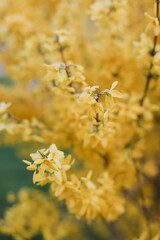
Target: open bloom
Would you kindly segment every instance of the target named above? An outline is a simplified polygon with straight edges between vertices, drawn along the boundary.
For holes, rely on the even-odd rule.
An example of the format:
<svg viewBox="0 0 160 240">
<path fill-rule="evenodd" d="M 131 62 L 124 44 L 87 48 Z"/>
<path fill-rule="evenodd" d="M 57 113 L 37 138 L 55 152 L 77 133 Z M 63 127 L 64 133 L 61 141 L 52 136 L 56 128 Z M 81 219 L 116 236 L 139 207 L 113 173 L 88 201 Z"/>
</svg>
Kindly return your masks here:
<svg viewBox="0 0 160 240">
<path fill-rule="evenodd" d="M 158 36 L 160 32 L 160 26 L 159 21 L 157 17 L 156 18 L 151 16 L 147 13 L 145 13 L 145 17 L 146 15 L 150 21 L 150 22 L 147 26 L 146 30 L 148 30 L 153 29 L 155 36 Z"/>
<path fill-rule="evenodd" d="M 0 104 L 0 114 L 2 114 L 6 112 L 8 108 L 11 104 L 12 103 L 8 103 L 2 102 Z"/>
<path fill-rule="evenodd" d="M 107 94 L 108 95 L 110 95 L 114 98 L 122 98 L 123 96 L 123 94 L 116 90 L 113 89 L 117 86 L 118 82 L 119 81 L 115 81 L 114 83 L 113 81 L 111 88 L 109 89 L 104 90 L 103 92 Z"/>
</svg>

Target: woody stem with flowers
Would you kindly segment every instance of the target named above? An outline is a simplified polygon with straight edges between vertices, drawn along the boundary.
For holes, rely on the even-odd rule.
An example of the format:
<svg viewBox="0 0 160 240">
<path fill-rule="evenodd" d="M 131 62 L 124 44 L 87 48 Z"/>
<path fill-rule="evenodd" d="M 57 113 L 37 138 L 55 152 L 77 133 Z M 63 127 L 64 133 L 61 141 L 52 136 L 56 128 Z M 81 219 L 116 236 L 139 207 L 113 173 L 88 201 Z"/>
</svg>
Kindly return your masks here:
<svg viewBox="0 0 160 240">
<path fill-rule="evenodd" d="M 69 73 L 68 68 L 70 66 L 67 66 L 67 62 L 64 55 L 64 47 L 61 43 L 58 35 L 57 34 L 55 41 L 56 42 L 58 43 L 59 47 L 59 51 L 61 55 L 61 58 L 63 62 L 65 65 L 65 69 L 68 77 L 69 77 Z"/>
<path fill-rule="evenodd" d="M 153 65 L 153 57 L 154 57 L 156 53 L 156 49 L 158 37 L 158 36 L 157 34 L 154 38 L 154 42 L 152 51 L 150 53 L 152 57 L 152 61 L 151 61 L 147 76 L 146 77 L 146 83 L 143 95 L 140 101 L 140 105 L 142 106 L 145 98 L 147 94 L 149 88 L 150 82 L 153 77 L 152 73 Z M 159 23 L 159 0 L 156 0 L 156 17 L 158 20 Z"/>
<path fill-rule="evenodd" d="M 154 36 L 153 47 L 151 51 L 150 52 L 151 57 L 152 55 L 152 60 L 149 67 L 148 72 L 148 73 L 146 76 L 146 83 L 143 95 L 140 101 L 140 105 L 143 106 L 143 103 L 147 95 L 147 93 L 149 89 L 150 82 L 153 78 L 152 70 L 154 65 L 153 63 L 153 59 L 156 53 L 156 49 L 158 38 L 158 34 Z M 151 240 L 152 238 L 151 226 L 150 224 L 151 218 L 149 210 L 146 206 L 145 195 L 144 197 L 143 187 L 141 187 L 139 192 L 140 194 L 141 202 L 142 200 L 141 206 L 144 217 L 146 220 L 148 231 L 148 240 Z M 141 174 L 140 170 L 137 166 L 136 162 L 134 160 L 134 163 L 136 171 L 137 179 L 140 184 L 141 181 Z M 158 20 L 158 24 L 159 22 L 159 0 L 156 0 L 156 17 Z M 142 116 L 143 115 L 139 115 L 138 122 Z"/>
</svg>

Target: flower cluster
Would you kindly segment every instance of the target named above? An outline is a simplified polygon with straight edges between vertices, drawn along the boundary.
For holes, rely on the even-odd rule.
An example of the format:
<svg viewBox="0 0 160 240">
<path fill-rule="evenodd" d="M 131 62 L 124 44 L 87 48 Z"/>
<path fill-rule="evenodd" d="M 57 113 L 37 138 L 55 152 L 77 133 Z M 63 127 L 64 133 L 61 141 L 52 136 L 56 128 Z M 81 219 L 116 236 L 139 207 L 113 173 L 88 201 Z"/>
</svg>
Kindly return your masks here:
<svg viewBox="0 0 160 240">
<path fill-rule="evenodd" d="M 127 1 L 125 0 L 108 0 L 110 1 L 102 0 L 97 0 L 99 1 L 95 1 L 90 7 L 89 14 L 90 15 L 92 20 L 95 20 L 99 22 L 102 26 L 105 26 L 110 29 L 109 30 L 111 34 L 116 34 L 121 31 L 125 29 L 124 28 L 127 24 Z M 121 19 L 121 21 L 118 20 Z"/>
<path fill-rule="evenodd" d="M 71 156 L 69 155 L 65 158 L 63 152 L 58 150 L 54 144 L 47 149 L 38 150 L 36 153 L 31 154 L 31 157 L 34 163 L 24 160 L 22 161 L 28 165 L 27 169 L 33 171 L 34 171 L 33 178 L 33 182 L 39 185 L 51 184 L 51 192 L 53 193 L 61 199 L 65 199 L 69 210 L 77 215 L 77 217 L 85 217 L 89 222 L 99 216 L 106 218 L 109 221 L 113 220 L 120 214 L 125 210 L 123 206 L 124 202 L 117 194 L 114 188 L 114 183 L 106 171 L 98 180 L 98 187 L 91 181 L 91 172 L 88 173 L 87 177 L 83 177 L 82 176 L 80 180 L 76 175 L 72 174 L 69 178 L 66 173 L 70 168 L 73 162 L 71 162 Z"/>
<path fill-rule="evenodd" d="M 20 121 L 14 118 L 15 117 L 8 112 L 8 107 L 10 107 L 11 103 L 0 102 L 0 130 L 1 132 L 5 130 L 6 131 L 10 134 L 16 136 L 17 134 L 17 136 L 21 135 L 22 139 L 25 141 L 33 141 L 42 142 L 44 141 L 42 135 L 45 134 L 46 130 L 43 124 L 36 119 L 37 118 L 32 118 L 30 122 L 27 118 L 21 121 Z"/>
<path fill-rule="evenodd" d="M 44 239 L 48 240 L 53 239 L 58 240 L 66 236 L 70 233 L 75 231 L 77 229 L 75 223 L 69 219 L 62 220 L 58 209 L 50 198 L 44 195 L 45 194 L 38 190 L 21 189 L 17 197 L 14 193 L 10 193 L 8 197 L 10 200 L 14 195 L 15 205 L 7 211 L 4 219 L 0 221 L 0 233 L 5 233 L 13 236 L 15 240 L 32 239 L 36 235 L 41 233 Z M 71 229 L 69 224 L 73 224 L 71 225 L 74 226 L 75 230 L 73 228 Z M 44 224 L 47 223 L 44 228 Z"/>
<path fill-rule="evenodd" d="M 124 0 L 35 0 L 6 0 L 0 2 L 0 60 L 4 66 L 6 77 L 0 75 L 0 137 L 3 142 L 10 142 L 11 137 L 14 142 L 25 141 L 38 142 L 36 149 L 42 148 L 40 144 L 51 145 L 48 149 L 41 149 L 31 155 L 32 161 L 23 160 L 28 165 L 27 170 L 33 171 L 33 183 L 42 186 L 49 184 L 51 194 L 66 202 L 68 210 L 79 218 L 85 218 L 89 222 L 102 218 L 111 222 L 111 229 L 115 229 L 116 233 L 107 235 L 106 239 L 134 239 L 136 235 L 145 240 L 158 239 L 159 235 L 157 225 L 159 218 L 158 197 L 160 165 L 158 160 L 159 152 L 159 138 L 157 134 L 159 130 L 160 56 L 160 48 L 159 39 L 160 31 L 159 0 L 155 2 L 155 13 L 150 12 L 154 1 L 148 0 L 136 1 Z M 32 199 L 28 193 L 20 192 L 20 202 L 7 212 L 5 219 L 0 226 L 3 232 L 11 234 L 17 240 L 30 239 L 41 231 L 45 239 L 62 239 L 63 233 L 59 219 L 54 214 L 54 202 L 36 191 Z M 56 236 L 53 224 L 60 226 Z M 132 223 L 127 228 L 124 219 Z M 37 213 L 37 217 L 32 215 L 34 208 Z M 71 154 L 65 157 L 65 150 Z M 141 227 L 133 230 L 133 225 Z M 117 218 L 126 211 L 122 218 Z M 72 158 L 76 159 L 74 166 Z M 36 206 L 35 201 L 42 207 Z M 127 209 L 123 208 L 127 202 Z"/>
<path fill-rule="evenodd" d="M 44 80 L 52 81 L 53 85 L 54 86 L 73 93 L 77 90 L 78 92 L 79 87 L 83 87 L 83 85 L 86 85 L 84 74 L 84 70 L 82 66 L 75 64 L 71 64 L 67 66 L 63 63 L 55 63 L 57 64 L 49 65 L 45 65 L 46 70 L 47 68 L 47 73 L 44 78 Z"/>
</svg>

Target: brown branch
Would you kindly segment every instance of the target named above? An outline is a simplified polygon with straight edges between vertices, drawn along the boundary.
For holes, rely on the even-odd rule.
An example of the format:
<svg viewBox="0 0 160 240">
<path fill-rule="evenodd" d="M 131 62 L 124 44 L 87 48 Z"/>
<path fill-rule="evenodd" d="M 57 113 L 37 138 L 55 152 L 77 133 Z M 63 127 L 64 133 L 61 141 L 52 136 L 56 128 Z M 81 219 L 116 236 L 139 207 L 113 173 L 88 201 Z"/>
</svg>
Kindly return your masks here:
<svg viewBox="0 0 160 240">
<path fill-rule="evenodd" d="M 135 166 L 137 181 L 141 186 L 139 189 L 139 191 L 142 203 L 139 203 L 139 204 L 141 207 L 144 217 L 145 218 L 148 230 L 149 238 L 148 240 L 151 240 L 152 238 L 151 228 L 150 221 L 151 223 L 151 218 L 149 210 L 146 205 L 145 196 L 144 197 L 143 187 L 143 183 L 141 177 L 142 175 L 140 170 L 137 166 L 136 161 L 136 159 L 133 159 L 134 164 Z"/>
<path fill-rule="evenodd" d="M 99 152 L 97 153 L 103 158 L 105 166 L 106 168 L 109 164 L 109 159 L 108 155 L 104 154 L 106 155 L 104 155 Z"/>
<path fill-rule="evenodd" d="M 55 41 L 56 42 L 58 43 L 59 47 L 59 53 L 60 51 L 62 61 L 65 65 L 65 69 L 68 77 L 69 77 L 69 69 L 68 71 L 69 66 L 67 66 L 67 62 L 64 54 L 64 48 L 59 39 L 59 37 L 57 34 Z"/>
<path fill-rule="evenodd" d="M 155 36 L 154 39 L 153 48 L 151 52 L 150 53 L 152 57 L 152 61 L 151 61 L 147 76 L 146 77 L 146 83 L 143 95 L 140 101 L 140 105 L 142 106 L 145 98 L 147 95 L 148 90 L 149 88 L 150 82 L 153 77 L 152 73 L 153 65 L 153 57 L 155 56 L 156 52 L 156 48 L 157 44 L 158 36 Z M 159 0 L 156 0 L 156 16 L 158 19 L 159 21 Z"/>
<path fill-rule="evenodd" d="M 97 101 L 98 104 L 99 100 L 99 99 L 102 94 L 100 91 L 99 94 L 98 92 L 96 96 L 95 97 L 96 102 Z M 97 123 L 99 123 L 100 122 L 98 113 L 97 113 L 95 118 Z M 97 130 L 98 130 L 98 126 L 96 125 Z"/>
</svg>

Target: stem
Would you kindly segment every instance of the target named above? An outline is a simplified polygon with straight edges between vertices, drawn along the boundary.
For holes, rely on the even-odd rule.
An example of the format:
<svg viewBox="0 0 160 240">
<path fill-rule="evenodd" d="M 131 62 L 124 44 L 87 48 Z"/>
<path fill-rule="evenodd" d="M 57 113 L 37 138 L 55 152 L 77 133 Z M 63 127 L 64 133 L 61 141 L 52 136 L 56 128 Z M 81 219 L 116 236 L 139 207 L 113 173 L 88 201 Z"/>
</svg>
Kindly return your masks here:
<svg viewBox="0 0 160 240">
<path fill-rule="evenodd" d="M 103 158 L 105 166 L 106 168 L 109 164 L 109 159 L 107 155 L 104 155 L 100 153 L 98 154 Z"/>
<path fill-rule="evenodd" d="M 157 18 L 159 18 L 159 0 L 156 0 L 157 6 Z"/>
<path fill-rule="evenodd" d="M 98 93 L 96 97 L 96 101 L 98 102 L 101 95 L 101 93 Z M 98 123 L 99 121 L 99 117 L 97 112 L 96 117 L 97 118 L 95 118 Z"/>
<path fill-rule="evenodd" d="M 152 72 L 151 74 L 153 67 L 153 57 L 155 56 L 156 52 L 156 48 L 157 44 L 158 36 L 155 36 L 154 38 L 153 49 L 151 53 L 152 59 L 152 61 L 151 61 L 148 73 L 146 77 L 146 83 L 143 95 L 140 101 L 140 105 L 142 106 L 145 98 L 147 94 L 149 88 L 150 82 L 152 78 Z M 156 16 L 158 19 L 159 21 L 159 0 L 156 0 Z"/>
<path fill-rule="evenodd" d="M 147 94 L 149 87 L 150 81 L 152 78 L 152 76 L 151 71 L 153 67 L 153 63 L 151 62 L 149 69 L 149 71 L 146 78 L 146 83 L 144 91 L 143 96 L 140 101 L 140 105 L 142 106 L 145 98 Z"/>
<path fill-rule="evenodd" d="M 98 104 L 99 100 L 99 99 L 102 94 L 102 92 L 101 92 L 97 93 L 97 94 L 95 98 Z M 95 118 L 97 122 L 100 122 L 99 118 L 98 113 L 97 113 Z M 98 125 L 97 128 L 98 130 Z"/>
<path fill-rule="evenodd" d="M 151 240 L 152 239 L 151 226 L 150 224 L 151 220 L 151 219 L 148 208 L 147 208 L 144 194 L 143 190 L 143 184 L 141 178 L 141 173 L 139 168 L 137 166 L 135 158 L 134 161 L 133 160 L 135 166 L 137 179 L 138 183 L 140 183 L 142 186 L 139 190 L 140 195 L 142 202 L 140 205 L 141 205 L 141 207 L 144 217 L 145 218 L 148 231 L 149 236 L 148 240 Z"/>
<path fill-rule="evenodd" d="M 69 77 L 69 71 L 68 70 L 69 66 L 67 66 L 67 62 L 64 54 L 64 48 L 59 40 L 59 36 L 57 34 L 56 41 L 57 42 L 59 46 L 59 50 L 61 55 L 62 61 L 65 65 L 65 69 L 68 77 Z"/>
</svg>

